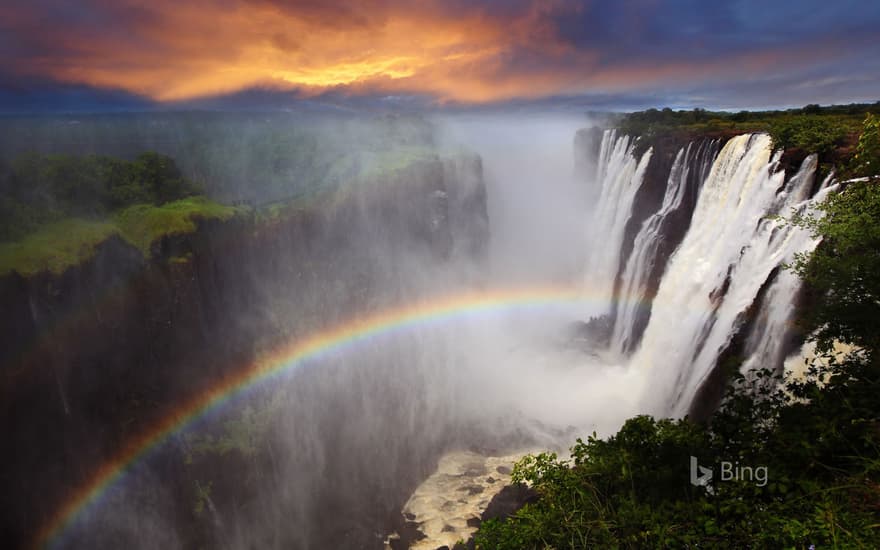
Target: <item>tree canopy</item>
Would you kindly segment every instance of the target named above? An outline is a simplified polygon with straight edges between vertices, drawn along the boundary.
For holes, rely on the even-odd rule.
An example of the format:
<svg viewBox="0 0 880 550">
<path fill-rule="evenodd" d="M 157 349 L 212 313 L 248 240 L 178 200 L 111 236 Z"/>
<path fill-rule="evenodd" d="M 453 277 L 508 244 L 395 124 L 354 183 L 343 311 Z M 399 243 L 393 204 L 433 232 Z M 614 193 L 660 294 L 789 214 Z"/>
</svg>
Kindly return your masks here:
<svg viewBox="0 0 880 550">
<path fill-rule="evenodd" d="M 200 187 L 183 176 L 172 158 L 153 152 L 144 152 L 131 161 L 105 156 L 48 155 L 29 153 L 18 156 L 6 166 L 0 166 L 0 241 L 20 238 L 44 223 L 68 217 L 102 218 L 114 211 L 136 204 L 160 205 L 200 193 Z"/>
</svg>

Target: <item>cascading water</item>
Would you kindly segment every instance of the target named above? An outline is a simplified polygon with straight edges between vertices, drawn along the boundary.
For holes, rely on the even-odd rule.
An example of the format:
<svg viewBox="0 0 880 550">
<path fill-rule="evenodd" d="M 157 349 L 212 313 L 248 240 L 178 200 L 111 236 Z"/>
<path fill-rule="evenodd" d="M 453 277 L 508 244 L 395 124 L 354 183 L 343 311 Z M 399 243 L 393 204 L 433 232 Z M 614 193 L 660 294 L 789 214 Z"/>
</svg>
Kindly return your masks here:
<svg viewBox="0 0 880 550">
<path fill-rule="evenodd" d="M 697 145 L 691 143 L 678 151 L 670 171 L 663 200 L 659 210 L 644 222 L 635 238 L 632 252 L 627 262 L 621 278 L 621 286 L 616 307 L 615 323 L 610 341 L 610 350 L 621 355 L 634 349 L 641 334 L 638 324 L 638 318 L 647 306 L 649 298 L 646 294 L 649 280 L 655 268 L 666 222 L 683 207 L 685 197 L 690 189 L 689 182 L 694 176 L 699 184 L 704 180 L 714 159 L 715 142 L 705 141 Z"/>
<path fill-rule="evenodd" d="M 796 307 L 796 298 L 801 286 L 801 280 L 790 270 L 780 270 L 768 290 L 760 311 L 745 343 L 744 352 L 746 359 L 741 368 L 741 373 L 747 376 L 750 371 L 768 365 L 782 365 L 787 351 L 787 342 L 783 336 L 787 333 Z M 794 261 L 794 252 L 810 252 L 820 243 L 805 231 L 796 231 L 791 244 L 787 247 L 788 255 L 783 261 L 787 263 Z M 824 200 L 831 193 L 837 189 L 837 185 L 830 185 L 832 176 L 828 176 L 813 199 L 809 200 L 802 194 L 803 200 L 794 208 L 799 214 L 803 214 L 815 204 Z M 815 170 L 816 156 L 811 156 L 804 162 L 809 164 L 807 170 Z M 809 190 L 807 185 L 802 185 L 797 187 L 802 193 Z M 802 167 L 801 173 L 806 173 Z M 812 214 L 819 215 L 819 211 Z"/>
<path fill-rule="evenodd" d="M 634 155 L 635 140 L 626 135 L 619 135 L 616 130 L 605 130 L 601 144 L 595 180 L 603 183 L 601 193 L 593 213 L 588 238 L 590 254 L 586 265 L 585 286 L 586 293 L 607 298 L 612 296 L 615 278 L 618 269 L 626 225 L 630 218 L 635 196 L 642 184 L 653 150 L 649 148 L 637 162 Z M 600 315 L 610 313 L 606 311 L 593 312 Z"/>
<path fill-rule="evenodd" d="M 714 368 L 721 353 L 726 349 L 744 321 L 744 317 L 773 272 L 796 252 L 807 250 L 815 244 L 800 230 L 787 226 L 770 216 L 801 206 L 811 189 L 816 159 L 807 159 L 797 174 L 785 185 L 785 173 L 777 170 L 779 154 L 772 154 L 770 139 L 767 135 L 744 135 L 732 138 L 720 152 L 701 190 L 688 233 L 670 260 L 653 303 L 651 317 L 639 348 L 632 358 L 632 365 L 649 371 L 647 382 L 652 394 L 646 396 L 646 408 L 653 413 L 681 415 L 687 412 L 701 385 Z"/>
</svg>

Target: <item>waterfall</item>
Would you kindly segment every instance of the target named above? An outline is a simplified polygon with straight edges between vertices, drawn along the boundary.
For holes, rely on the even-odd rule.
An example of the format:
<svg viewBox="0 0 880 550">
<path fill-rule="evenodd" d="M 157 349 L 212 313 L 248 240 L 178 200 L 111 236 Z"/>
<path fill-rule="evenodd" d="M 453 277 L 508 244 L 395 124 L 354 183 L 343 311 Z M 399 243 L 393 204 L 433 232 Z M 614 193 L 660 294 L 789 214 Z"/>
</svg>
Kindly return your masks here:
<svg viewBox="0 0 880 550">
<path fill-rule="evenodd" d="M 705 141 L 697 145 L 691 143 L 679 150 L 671 167 L 662 203 L 658 211 L 645 220 L 635 238 L 632 252 L 623 271 L 612 336 L 610 340 L 611 350 L 621 355 L 633 349 L 637 343 L 644 325 L 639 319 L 650 311 L 650 297 L 648 293 L 649 280 L 655 272 L 661 245 L 665 237 L 664 228 L 674 214 L 682 209 L 686 194 L 705 180 L 716 150 L 715 141 Z"/>
<path fill-rule="evenodd" d="M 645 152 L 637 162 L 634 154 L 635 140 L 625 135 L 620 135 L 614 130 L 606 130 L 602 138 L 597 166 L 596 182 L 601 182 L 602 188 L 588 231 L 589 254 L 586 267 L 585 288 L 587 294 L 611 301 L 620 260 L 621 249 L 627 223 L 630 217 L 634 199 L 641 185 L 652 154 L 652 148 Z M 600 311 L 600 315 L 611 311 Z"/>
<path fill-rule="evenodd" d="M 731 139 L 718 155 L 701 189 L 687 234 L 670 259 L 652 305 L 651 316 L 639 347 L 632 357 L 632 364 L 648 371 L 648 386 L 652 392 L 645 406 L 654 413 L 680 415 L 686 413 L 700 387 L 743 324 L 746 314 L 773 273 L 796 252 L 807 250 L 814 245 L 804 231 L 785 225 L 771 216 L 803 205 L 811 190 L 816 163 L 810 156 L 786 185 L 784 172 L 776 170 L 780 154 L 772 155 L 769 135 L 740 135 Z M 777 292 L 791 294 L 790 289 L 781 289 Z M 771 338 L 782 339 L 780 333 Z"/>
<path fill-rule="evenodd" d="M 782 366 L 787 350 L 787 340 L 785 336 L 789 329 L 796 305 L 796 298 L 801 286 L 801 281 L 791 270 L 780 270 L 768 290 L 754 324 L 745 343 L 744 352 L 745 361 L 741 367 L 741 373 L 747 375 L 752 370 L 768 366 Z M 828 195 L 837 189 L 837 185 L 830 185 L 832 176 L 828 175 L 814 198 L 810 199 L 803 193 L 809 190 L 809 185 L 795 185 L 801 192 L 801 202 L 794 207 L 799 214 L 803 214 L 815 204 L 824 200 Z M 788 253 L 783 262 L 788 263 L 794 261 L 794 252 L 812 252 L 821 240 L 812 237 L 807 231 L 796 231 L 787 249 Z M 816 156 L 806 158 L 806 171 L 803 167 L 798 175 L 803 175 L 815 170 Z M 817 216 L 822 213 L 813 211 L 813 215 Z M 793 199 L 798 199 L 796 194 Z"/>
</svg>

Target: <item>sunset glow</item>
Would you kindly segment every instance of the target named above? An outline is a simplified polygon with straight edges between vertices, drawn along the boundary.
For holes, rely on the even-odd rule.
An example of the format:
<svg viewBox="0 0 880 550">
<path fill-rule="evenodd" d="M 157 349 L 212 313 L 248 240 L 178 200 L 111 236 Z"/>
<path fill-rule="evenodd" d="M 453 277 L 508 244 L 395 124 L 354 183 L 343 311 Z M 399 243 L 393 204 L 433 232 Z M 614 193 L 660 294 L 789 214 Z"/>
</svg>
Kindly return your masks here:
<svg viewBox="0 0 880 550">
<path fill-rule="evenodd" d="M 74 8 L 45 0 L 38 2 L 13 2 L 1 8 L 0 28 L 5 34 L 0 72 L 4 83 L 38 82 L 40 86 L 85 86 L 99 90 L 116 90 L 159 103 L 197 100 L 259 89 L 295 99 L 327 95 L 350 97 L 417 96 L 435 104 L 477 104 L 564 96 L 609 97 L 663 94 L 690 98 L 733 95 L 736 88 L 778 81 L 777 87 L 799 88 L 826 65 L 876 64 L 868 53 L 877 48 L 877 30 L 857 18 L 849 18 L 845 29 L 824 26 L 818 17 L 778 31 L 749 3 L 708 11 L 684 3 L 624 2 L 611 6 L 571 0 L 496 2 L 385 1 L 279 2 L 263 0 L 172 2 L 168 0 L 149 2 L 91 0 Z M 826 80 L 822 91 L 831 99 L 850 93 L 856 95 L 872 84 L 845 79 L 832 85 Z M 714 88 L 730 84 L 723 94 Z"/>
</svg>

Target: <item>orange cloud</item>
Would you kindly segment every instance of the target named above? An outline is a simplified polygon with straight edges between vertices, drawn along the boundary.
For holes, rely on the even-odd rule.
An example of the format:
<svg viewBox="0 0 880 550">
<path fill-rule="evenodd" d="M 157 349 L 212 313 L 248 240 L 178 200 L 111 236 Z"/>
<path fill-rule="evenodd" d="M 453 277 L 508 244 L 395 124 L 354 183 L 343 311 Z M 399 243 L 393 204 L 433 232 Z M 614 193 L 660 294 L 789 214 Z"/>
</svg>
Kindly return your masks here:
<svg viewBox="0 0 880 550">
<path fill-rule="evenodd" d="M 722 65 L 715 60 L 703 62 L 633 60 L 612 64 L 602 63 L 602 52 L 574 46 L 558 35 L 558 19 L 582 13 L 582 4 L 568 0 L 539 1 L 493 10 L 466 3 L 450 7 L 442 0 L 373 0 L 356 3 L 343 0 L 280 2 L 265 0 L 200 0 L 193 2 L 158 0 L 145 4 L 131 0 L 92 0 L 86 14 L 46 27 L 44 13 L 26 8 L 5 12 L 6 27 L 31 44 L 26 53 L 13 62 L 15 72 L 100 87 L 119 88 L 165 102 L 226 94 L 254 87 L 288 90 L 299 95 L 315 95 L 332 89 L 354 94 L 425 94 L 440 101 L 481 102 L 586 92 L 613 92 L 637 86 L 658 85 L 690 77 L 720 74 Z M 774 56 L 766 53 L 743 55 L 738 62 L 745 67 L 759 66 Z"/>
<path fill-rule="evenodd" d="M 519 96 L 537 96 L 559 88 L 558 78 L 544 70 L 521 76 L 508 75 L 503 58 L 517 47 L 549 56 L 566 55 L 567 49 L 540 20 L 545 14 L 570 8 L 566 2 L 544 3 L 511 16 L 496 16 L 477 9 L 455 12 L 445 11 L 442 2 L 367 2 L 354 12 L 348 5 L 322 7 L 322 3 L 281 5 L 268 2 L 211 2 L 181 3 L 158 0 L 139 10 L 125 11 L 136 4 L 115 3 L 113 8 L 123 15 L 117 23 L 123 28 L 108 28 L 99 33 L 85 32 L 75 26 L 52 29 L 56 46 L 52 55 L 31 57 L 17 67 L 18 71 L 92 86 L 121 88 L 165 102 L 228 93 L 251 87 L 289 88 L 308 95 L 336 87 L 376 91 L 426 93 L 443 100 L 480 101 Z M 16 26 L 39 25 L 23 16 Z"/>
</svg>

